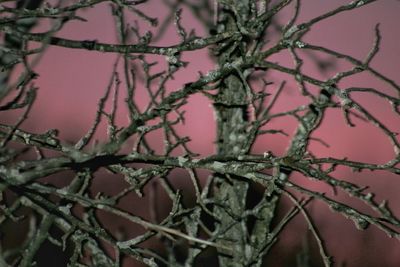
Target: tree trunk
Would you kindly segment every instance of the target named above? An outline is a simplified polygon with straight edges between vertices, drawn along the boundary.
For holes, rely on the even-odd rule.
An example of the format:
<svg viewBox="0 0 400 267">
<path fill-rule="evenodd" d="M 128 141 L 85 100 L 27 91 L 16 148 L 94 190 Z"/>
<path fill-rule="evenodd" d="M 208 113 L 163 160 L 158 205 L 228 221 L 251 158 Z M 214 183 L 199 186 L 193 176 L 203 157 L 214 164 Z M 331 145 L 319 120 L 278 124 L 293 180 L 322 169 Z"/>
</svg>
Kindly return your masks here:
<svg viewBox="0 0 400 267">
<path fill-rule="evenodd" d="M 266 241 L 270 223 L 273 217 L 277 201 L 277 195 L 261 201 L 269 203 L 263 207 L 253 230 L 249 233 L 248 218 L 244 215 L 247 208 L 246 202 L 249 189 L 249 181 L 237 176 L 216 174 L 214 180 L 215 212 L 219 220 L 216 227 L 216 231 L 219 237 L 218 242 L 222 245 L 232 248 L 232 257 L 224 255 L 224 249 L 220 249 L 219 266 L 260 266 L 259 255 Z M 222 81 L 217 95 L 214 101 L 215 115 L 217 123 L 217 154 L 223 156 L 240 156 L 249 152 L 247 130 L 249 126 L 248 110 L 251 99 L 248 85 L 246 85 L 245 76 L 239 71 L 230 74 Z M 231 31 L 239 31 L 237 24 L 248 19 L 250 7 L 249 1 L 242 1 L 236 0 L 234 4 L 237 14 L 221 7 L 219 11 L 218 32 Z M 247 38 L 243 38 L 228 45 L 224 44 L 217 55 L 219 65 L 230 64 L 244 56 L 248 45 Z"/>
</svg>

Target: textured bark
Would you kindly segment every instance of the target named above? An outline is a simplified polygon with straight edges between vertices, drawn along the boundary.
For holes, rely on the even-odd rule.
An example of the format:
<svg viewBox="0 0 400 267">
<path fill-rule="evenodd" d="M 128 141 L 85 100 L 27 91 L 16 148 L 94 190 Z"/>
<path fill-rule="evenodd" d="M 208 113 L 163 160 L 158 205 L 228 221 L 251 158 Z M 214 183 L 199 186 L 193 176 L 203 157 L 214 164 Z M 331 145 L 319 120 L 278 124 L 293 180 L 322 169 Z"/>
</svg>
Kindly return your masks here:
<svg viewBox="0 0 400 267">
<path fill-rule="evenodd" d="M 219 260 L 220 266 L 246 266 L 250 264 L 257 249 L 249 242 L 250 234 L 248 226 L 248 219 L 245 215 L 247 194 L 249 193 L 249 181 L 244 179 L 239 176 L 215 174 L 214 189 L 215 199 L 217 203 L 215 211 L 219 218 L 217 225 L 218 240 L 222 245 L 231 247 L 233 251 L 232 257 L 221 256 Z M 239 156 L 249 153 L 249 147 L 247 130 L 249 121 L 248 112 L 250 100 L 249 93 L 246 89 L 246 83 L 244 75 L 237 70 L 225 78 L 221 83 L 218 94 L 214 103 L 215 115 L 217 122 L 217 154 L 221 156 Z M 224 48 L 218 56 L 218 61 L 220 66 L 234 62 L 245 56 L 247 43 L 243 37 Z M 255 235 L 251 241 L 257 244 L 264 244 L 275 208 L 276 199 L 274 197 L 271 205 L 264 208 L 261 215 L 262 226 L 257 223 L 254 231 Z M 218 28 L 219 32 L 230 31 L 240 31 L 237 27 L 239 14 L 235 15 L 221 7 Z M 234 1 L 235 9 L 240 13 L 242 21 L 246 20 L 249 13 L 249 1 Z M 223 249 L 219 252 L 223 254 Z"/>
</svg>

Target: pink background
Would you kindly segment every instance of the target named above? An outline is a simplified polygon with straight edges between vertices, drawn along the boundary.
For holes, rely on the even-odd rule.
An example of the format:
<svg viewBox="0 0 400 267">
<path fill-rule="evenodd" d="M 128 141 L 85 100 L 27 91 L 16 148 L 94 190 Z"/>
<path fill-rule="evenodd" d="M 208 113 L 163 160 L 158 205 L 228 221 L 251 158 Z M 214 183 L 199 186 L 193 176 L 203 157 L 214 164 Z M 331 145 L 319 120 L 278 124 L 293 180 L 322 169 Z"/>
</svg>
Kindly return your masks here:
<svg viewBox="0 0 400 267">
<path fill-rule="evenodd" d="M 61 138 L 75 142 L 89 129 L 94 118 L 98 101 L 104 93 L 116 55 L 54 47 L 49 47 L 35 70 L 40 76 L 35 83 L 40 88 L 38 98 L 28 121 L 22 127 L 37 132 L 43 132 L 50 128 L 59 128 Z M 320 23 L 305 37 L 304 41 L 323 46 L 363 59 L 371 47 L 374 39 L 374 25 L 379 22 L 382 36 L 382 41 L 379 52 L 372 62 L 374 68 L 399 83 L 400 57 L 399 18 L 400 2 L 393 0 L 384 0 L 334 17 Z M 361 232 L 355 229 L 353 222 L 333 213 L 321 203 L 316 202 L 309 207 L 314 220 L 326 242 L 329 254 L 334 256 L 338 263 L 346 261 L 347 266 L 400 266 L 400 245 L 398 241 L 387 238 L 385 234 L 373 227 Z M 353 160 L 382 163 L 394 156 L 390 143 L 374 126 L 368 125 L 353 117 L 357 127 L 351 128 L 345 125 L 341 112 L 333 111 L 328 113 L 322 125 L 314 135 L 330 144 L 329 149 L 314 141 L 309 149 L 318 156 L 348 157 Z M 203 155 L 212 154 L 215 128 L 210 102 L 204 96 L 192 96 L 186 108 L 186 124 L 178 128 L 180 133 L 191 137 L 190 148 Z M 95 40 L 112 43 L 116 42 L 113 20 L 108 4 L 79 13 L 89 22 L 74 22 L 67 25 L 57 36 L 79 40 Z M 361 184 L 370 185 L 378 200 L 387 199 L 394 213 L 400 216 L 399 178 L 384 172 L 364 173 L 354 173 L 342 168 L 337 171 L 337 176 Z M 290 257 L 299 250 L 302 238 L 298 233 L 306 233 L 307 225 L 299 215 L 288 227 L 271 255 L 273 266 L 284 266 Z M 177 73 L 176 79 L 168 83 L 170 90 L 178 89 L 182 84 L 196 80 L 198 70 L 205 72 L 216 67 L 208 56 L 208 50 L 184 53 L 183 60 L 190 62 L 189 67 Z M 359 94 L 355 99 L 366 106 L 393 131 L 400 131 L 400 120 L 392 112 L 388 103 L 374 96 Z M 300 23 L 350 1 L 336 1 L 308 0 L 303 2 Z M 290 138 L 279 135 L 268 135 L 258 140 L 254 149 L 258 154 L 268 150 L 282 156 Z M 358 86 L 373 87 L 394 96 L 396 91 L 370 76 L 362 74 L 342 82 L 339 87 Z M 289 83 L 273 111 L 284 110 L 304 102 L 292 80 Z M 164 18 L 169 12 L 161 0 L 139 6 L 148 16 Z M 349 68 L 349 64 L 339 63 L 336 69 L 322 75 L 306 56 L 303 71 L 320 79 L 324 79 L 344 68 Z M 185 8 L 182 23 L 189 30 L 194 27 L 199 37 L 207 34 L 198 21 Z M 179 39 L 172 24 L 157 45 L 164 46 L 177 44 Z M 281 128 L 292 134 L 296 124 L 293 118 L 274 121 L 269 128 Z M 115 182 L 102 176 L 98 183 L 105 184 L 110 192 L 123 186 L 123 182 Z M 127 124 L 127 115 L 121 93 L 118 120 L 121 126 Z M 269 59 L 293 67 L 293 60 L 285 53 Z M 275 83 L 270 89 L 274 93 L 280 81 L 288 77 L 273 71 L 270 76 Z M 125 205 L 136 207 L 147 205 L 147 201 L 131 197 L 135 204 L 126 200 Z M 140 103 L 146 103 L 147 95 L 138 85 L 136 99 Z M 284 24 L 293 10 L 292 6 L 285 9 L 279 21 Z M 151 140 L 156 147 L 162 145 L 162 135 L 154 134 Z M 315 182 L 307 182 L 308 187 L 326 191 L 327 188 Z M 150 59 L 160 61 L 159 71 L 166 65 L 163 57 L 151 56 Z M 145 23 L 140 23 L 142 33 L 152 28 Z M 104 126 L 96 137 L 105 140 Z M 128 16 L 131 24 L 140 17 Z M 147 216 L 147 211 L 137 210 L 140 215 Z M 253 86 L 261 86 L 260 81 L 254 81 Z M 318 53 L 319 58 L 329 58 Z M 43 24 L 37 31 L 47 26 Z M 361 207 L 359 202 L 352 204 Z M 341 194 L 339 199 L 346 200 Z M 305 180 L 295 176 L 296 180 Z"/>
</svg>

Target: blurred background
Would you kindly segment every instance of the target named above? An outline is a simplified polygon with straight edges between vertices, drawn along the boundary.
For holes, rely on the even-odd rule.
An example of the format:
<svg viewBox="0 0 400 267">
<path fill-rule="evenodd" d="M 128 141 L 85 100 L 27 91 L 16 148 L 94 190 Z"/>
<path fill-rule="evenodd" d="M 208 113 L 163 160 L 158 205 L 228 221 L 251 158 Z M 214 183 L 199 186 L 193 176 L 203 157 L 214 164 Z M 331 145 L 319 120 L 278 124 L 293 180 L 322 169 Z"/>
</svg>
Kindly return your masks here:
<svg viewBox="0 0 400 267">
<path fill-rule="evenodd" d="M 116 54 L 87 51 L 49 46 L 34 69 L 39 75 L 34 84 L 39 87 L 38 96 L 28 120 L 20 128 L 41 134 L 51 128 L 60 129 L 59 138 L 74 144 L 89 130 L 95 117 L 98 101 L 103 95 L 110 79 Z M 345 12 L 319 23 L 306 35 L 303 41 L 335 50 L 362 60 L 373 46 L 375 25 L 379 22 L 382 39 L 379 52 L 371 63 L 372 67 L 400 84 L 400 43 L 399 20 L 400 1 L 386 0 L 377 2 L 349 12 Z M 388 238 L 383 232 L 371 227 L 364 231 L 357 230 L 353 222 L 333 212 L 322 203 L 316 201 L 307 207 L 326 244 L 329 255 L 333 256 L 337 266 L 400 266 L 400 244 L 398 240 Z M 357 127 L 348 127 L 340 110 L 331 110 L 313 136 L 322 139 L 329 147 L 313 141 L 308 149 L 315 155 L 321 157 L 333 157 L 373 163 L 384 163 L 393 157 L 393 150 L 389 141 L 377 128 L 356 118 L 351 118 Z M 178 8 L 182 8 L 182 24 L 188 32 L 194 29 L 196 36 L 209 36 L 209 31 L 204 22 L 212 22 L 213 14 L 202 9 L 201 1 L 179 1 L 180 5 L 175 5 L 173 0 L 151 0 L 137 7 L 144 13 L 159 20 L 158 27 L 153 27 L 137 16 L 127 13 L 127 22 L 138 28 L 141 33 L 151 30 L 156 37 L 152 45 L 169 46 L 181 42 L 171 17 Z M 215 126 L 212 106 L 209 100 L 201 95 L 193 95 L 185 107 L 185 124 L 177 127 L 179 133 L 192 138 L 189 147 L 201 156 L 214 154 Z M 295 266 L 296 259 L 308 245 L 311 252 L 313 266 L 322 266 L 316 243 L 308 232 L 304 217 L 298 216 L 285 228 L 280 240 L 269 255 L 265 266 Z M 117 43 L 114 19 L 109 4 L 102 4 L 77 13 L 88 21 L 68 23 L 56 36 L 77 40 L 94 40 L 107 43 Z M 385 172 L 354 172 L 340 167 L 335 173 L 336 177 L 370 187 L 377 200 L 388 199 L 389 207 L 400 217 L 400 183 L 395 175 Z M 186 83 L 194 81 L 199 77 L 199 72 L 205 73 L 217 67 L 209 49 L 183 53 L 182 60 L 188 62 L 188 66 L 175 74 L 175 79 L 167 82 L 168 91 L 176 90 Z M 266 129 L 282 129 L 290 136 L 278 135 L 266 135 L 256 141 L 253 152 L 260 153 L 270 151 L 276 155 L 283 155 L 297 124 L 295 118 L 285 117 L 271 122 Z M 321 53 L 306 51 L 300 54 L 304 60 L 303 71 L 309 75 L 323 80 L 332 77 L 336 72 L 351 68 L 349 64 Z M 306 103 L 293 79 L 278 72 L 270 71 L 265 78 L 274 83 L 269 90 L 274 94 L 281 81 L 287 80 L 287 84 L 273 111 L 284 111 Z M 353 97 L 394 132 L 400 132 L 400 117 L 393 112 L 389 103 L 375 96 L 361 93 Z M 149 207 L 153 202 L 168 203 L 166 194 L 155 185 L 148 185 L 154 189 L 146 189 L 142 198 L 132 194 L 122 200 L 120 206 L 145 218 L 150 218 Z M 297 23 L 303 22 L 348 2 L 340 0 L 333 1 L 307 0 L 302 2 L 301 11 Z M 99 170 L 92 186 L 93 192 L 99 191 L 113 195 L 127 184 L 120 178 Z M 370 75 L 360 74 L 344 80 L 338 87 L 371 87 L 397 97 L 394 90 Z M 129 239 L 144 230 L 106 214 L 98 214 L 110 232 L 122 232 Z M 63 266 L 62 259 L 69 256 L 50 245 L 38 257 L 38 266 Z M 280 36 L 280 30 L 293 13 L 293 4 L 281 11 L 268 35 L 268 40 L 273 44 Z M 195 200 L 194 191 L 187 176 L 176 170 L 172 181 L 177 187 L 183 189 L 187 204 Z M 138 82 L 135 99 L 141 109 L 150 101 L 142 84 L 143 72 L 138 65 L 137 72 Z M 121 126 L 128 124 L 128 114 L 124 106 L 125 91 L 121 90 L 116 122 Z M 268 60 L 293 68 L 295 63 L 288 53 L 279 53 Z M 165 56 L 146 56 L 147 60 L 159 63 L 151 70 L 155 73 L 166 68 Z M 316 182 L 309 181 L 295 174 L 293 178 L 315 190 L 328 191 L 327 187 Z M 163 134 L 155 132 L 149 140 L 154 151 L 162 151 Z M 62 185 L 71 179 L 72 172 L 47 178 L 49 182 Z M 12 123 L 21 114 L 15 113 L 2 113 L 0 119 L 3 123 Z M 95 136 L 99 142 L 106 139 L 106 125 L 104 122 Z M 40 32 L 51 27 L 49 21 L 43 20 L 33 31 Z M 165 217 L 169 210 L 161 204 L 157 207 L 160 219 Z M 351 201 L 339 194 L 340 199 L 362 209 L 361 203 Z M 251 79 L 251 86 L 262 87 L 262 79 Z M 132 260 L 126 260 L 124 266 L 142 266 Z M 288 204 L 282 201 L 280 214 L 284 213 Z M 149 242 L 148 246 L 157 250 L 160 244 Z M 2 226 L 2 231 L 13 231 L 13 226 Z M 12 245 L 15 236 L 7 234 L 8 242 Z M 202 179 L 210 173 L 199 171 Z M 317 92 L 318 88 L 309 87 L 312 92 Z M 206 261 L 209 266 L 214 266 L 212 262 Z"/>
</svg>

